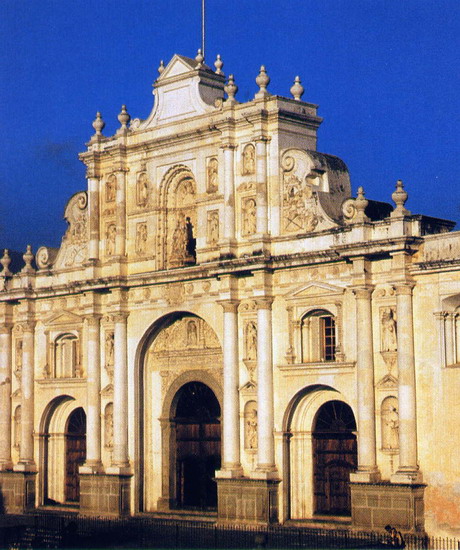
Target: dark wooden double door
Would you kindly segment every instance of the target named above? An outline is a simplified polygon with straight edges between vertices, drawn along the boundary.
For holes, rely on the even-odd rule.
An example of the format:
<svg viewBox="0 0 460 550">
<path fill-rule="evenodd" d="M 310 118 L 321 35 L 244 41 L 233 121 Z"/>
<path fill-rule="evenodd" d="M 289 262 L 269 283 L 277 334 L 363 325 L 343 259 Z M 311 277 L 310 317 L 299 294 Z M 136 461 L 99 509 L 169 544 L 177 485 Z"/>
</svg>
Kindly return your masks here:
<svg viewBox="0 0 460 550">
<path fill-rule="evenodd" d="M 314 483 L 315 507 L 315 513 L 327 515 L 351 515 L 351 509 L 349 481 L 350 473 L 357 469 L 357 444 L 355 432 L 356 426 L 353 414 L 350 407 L 341 401 L 330 401 L 321 407 L 317 415 L 313 437 Z"/>
<path fill-rule="evenodd" d="M 203 509 L 215 509 L 217 505 L 217 485 L 214 477 L 221 464 L 221 439 L 220 406 L 212 390 L 204 384 L 197 382 L 192 382 L 187 384 L 181 389 L 174 420 L 176 428 L 175 448 L 176 464 L 176 503 L 178 508 Z"/>
<path fill-rule="evenodd" d="M 65 496 L 66 502 L 75 503 L 79 502 L 80 496 L 80 488 L 79 467 L 85 462 L 86 456 L 86 416 L 82 408 L 77 408 L 69 417 L 66 428 L 65 439 L 66 455 Z"/>
</svg>

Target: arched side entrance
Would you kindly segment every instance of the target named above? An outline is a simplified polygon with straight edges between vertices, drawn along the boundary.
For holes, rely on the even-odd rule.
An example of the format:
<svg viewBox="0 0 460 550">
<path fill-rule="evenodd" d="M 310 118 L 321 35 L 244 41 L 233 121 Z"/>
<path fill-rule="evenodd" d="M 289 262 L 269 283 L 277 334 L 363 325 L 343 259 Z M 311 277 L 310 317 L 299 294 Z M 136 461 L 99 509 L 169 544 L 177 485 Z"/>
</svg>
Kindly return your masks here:
<svg viewBox="0 0 460 550">
<path fill-rule="evenodd" d="M 67 420 L 65 434 L 65 496 L 66 502 L 74 503 L 79 502 L 80 496 L 80 490 L 79 467 L 85 462 L 86 456 L 86 415 L 81 407 L 73 411 Z"/>
<path fill-rule="evenodd" d="M 315 513 L 329 515 L 351 515 L 351 509 L 349 479 L 350 473 L 357 469 L 357 454 L 356 425 L 353 413 L 348 404 L 336 400 L 326 402 L 321 406 L 316 416 L 313 435 L 314 491 Z"/>
<path fill-rule="evenodd" d="M 188 382 L 179 391 L 175 415 L 173 419 L 175 426 L 175 435 L 174 448 L 171 452 L 171 458 L 175 456 L 176 488 L 176 507 L 183 508 L 213 509 L 217 507 L 217 485 L 214 479 L 215 471 L 220 468 L 221 458 L 221 433 L 220 416 L 221 412 L 219 402 L 210 388 L 201 382 Z"/>
</svg>

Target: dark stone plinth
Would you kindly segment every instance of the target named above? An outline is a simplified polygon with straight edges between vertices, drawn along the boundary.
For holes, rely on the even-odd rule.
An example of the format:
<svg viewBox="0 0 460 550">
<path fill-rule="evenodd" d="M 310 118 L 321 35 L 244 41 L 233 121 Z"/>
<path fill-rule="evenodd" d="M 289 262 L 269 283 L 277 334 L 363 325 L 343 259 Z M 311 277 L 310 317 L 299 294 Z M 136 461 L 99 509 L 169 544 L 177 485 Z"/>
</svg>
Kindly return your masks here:
<svg viewBox="0 0 460 550">
<path fill-rule="evenodd" d="M 0 496 L 1 500 L 0 504 L 3 512 L 11 514 L 22 513 L 35 509 L 36 485 L 36 472 L 1 471 L 0 474 Z"/>
<path fill-rule="evenodd" d="M 388 524 L 406 532 L 424 533 L 424 494 L 425 484 L 399 484 L 387 482 L 367 483 L 350 482 L 351 491 L 352 523 L 353 527 L 364 529 L 382 529 Z"/>
<path fill-rule="evenodd" d="M 91 515 L 121 517 L 130 515 L 130 491 L 131 475 L 110 474 L 96 473 L 80 473 L 80 513 L 84 515 Z"/>
<path fill-rule="evenodd" d="M 243 522 L 247 523 L 268 524 L 278 523 L 278 488 L 280 480 L 263 480 L 243 478 L 239 478 L 231 479 L 222 478 L 217 480 L 218 492 L 218 522 L 223 523 Z"/>
</svg>

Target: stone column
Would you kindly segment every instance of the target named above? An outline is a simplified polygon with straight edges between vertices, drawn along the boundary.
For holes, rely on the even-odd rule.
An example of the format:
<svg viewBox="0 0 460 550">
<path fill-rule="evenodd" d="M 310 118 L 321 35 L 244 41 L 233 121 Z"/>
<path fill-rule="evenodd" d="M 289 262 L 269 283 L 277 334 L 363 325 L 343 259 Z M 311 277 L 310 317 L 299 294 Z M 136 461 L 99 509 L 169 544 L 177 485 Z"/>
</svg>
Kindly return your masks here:
<svg viewBox="0 0 460 550">
<path fill-rule="evenodd" d="M 272 315 L 271 308 L 273 299 L 270 297 L 265 297 L 256 299 L 258 309 L 257 314 L 257 379 L 258 423 L 258 443 L 257 468 L 255 474 L 267 475 L 271 472 L 275 472 L 274 437 L 274 407 L 273 384 L 272 339 Z"/>
<path fill-rule="evenodd" d="M 454 358 L 455 354 L 454 350 L 455 336 L 454 329 L 455 325 L 454 320 L 454 314 L 449 312 L 445 316 L 445 337 L 446 359 L 446 364 L 451 365 L 455 362 Z"/>
<path fill-rule="evenodd" d="M 119 468 L 127 468 L 129 465 L 128 448 L 128 384 L 127 361 L 127 320 L 128 314 L 124 313 L 116 313 L 114 317 L 114 383 L 113 406 L 113 451 L 112 466 Z"/>
<path fill-rule="evenodd" d="M 229 242 L 233 242 L 235 238 L 235 216 L 234 167 L 234 156 L 235 146 L 228 144 L 222 146 L 224 153 L 224 232 L 224 239 Z"/>
<path fill-rule="evenodd" d="M 125 256 L 126 252 L 126 170 L 119 170 L 116 174 L 117 179 L 116 198 L 116 227 L 117 229 L 115 243 L 115 254 L 121 257 Z"/>
<path fill-rule="evenodd" d="M 22 374 L 21 377 L 21 431 L 20 454 L 19 462 L 14 469 L 23 470 L 34 469 L 34 442 L 33 438 L 34 424 L 34 335 L 35 323 L 31 322 L 26 322 L 22 324 L 23 328 Z"/>
<path fill-rule="evenodd" d="M 97 469 L 101 466 L 101 397 L 100 393 L 101 389 L 100 352 L 100 315 L 95 315 L 87 317 L 87 356 L 86 360 L 87 382 L 87 442 L 86 461 L 85 466 L 92 470 Z"/>
<path fill-rule="evenodd" d="M 223 462 L 222 466 L 223 474 L 227 474 L 226 477 L 232 477 L 241 475 L 242 471 L 240 457 L 240 428 L 239 405 L 239 369 L 238 346 L 238 301 L 230 300 L 220 302 L 224 311 L 224 332 L 223 351 L 224 373 L 223 420 Z"/>
<path fill-rule="evenodd" d="M 260 137 L 256 141 L 256 197 L 257 209 L 256 230 L 257 234 L 262 236 L 268 234 L 268 222 L 267 199 L 267 142 L 266 138 Z"/>
<path fill-rule="evenodd" d="M 421 475 L 418 468 L 417 451 L 416 397 L 413 322 L 412 299 L 412 285 L 408 284 L 396 285 L 397 347 L 398 377 L 399 423 L 399 467 L 396 473 L 391 478 L 393 482 L 409 483 L 421 481 Z"/>
<path fill-rule="evenodd" d="M 11 325 L 4 325 L 0 327 L 0 431 L 1 435 L 0 440 L 0 470 L 12 469 L 11 452 L 11 418 L 12 414 L 11 393 L 11 388 L 12 366 L 11 360 L 12 354 L 12 346 Z"/>
<path fill-rule="evenodd" d="M 88 210 L 89 232 L 88 257 L 89 260 L 99 260 L 100 229 L 99 224 L 100 224 L 99 213 L 99 189 L 100 183 L 99 178 L 93 177 L 88 177 Z"/>
<path fill-rule="evenodd" d="M 363 482 L 370 482 L 377 481 L 380 477 L 376 462 L 375 392 L 374 387 L 374 369 L 373 346 L 371 287 L 354 288 L 356 300 L 356 326 L 357 356 L 357 368 L 356 377 L 357 381 L 358 433 L 358 470 L 349 476 L 352 481 Z"/>
</svg>

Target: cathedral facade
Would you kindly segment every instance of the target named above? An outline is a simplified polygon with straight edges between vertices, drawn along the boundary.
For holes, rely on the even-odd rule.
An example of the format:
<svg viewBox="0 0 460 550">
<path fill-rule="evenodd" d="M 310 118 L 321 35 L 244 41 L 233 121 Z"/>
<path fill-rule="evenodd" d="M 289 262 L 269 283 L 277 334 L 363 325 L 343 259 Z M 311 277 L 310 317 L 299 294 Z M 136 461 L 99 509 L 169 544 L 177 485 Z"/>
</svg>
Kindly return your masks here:
<svg viewBox="0 0 460 550">
<path fill-rule="evenodd" d="M 8 250 L 2 255 L 0 277 L 0 490 L 6 512 L 68 506 L 88 515 L 130 515 L 140 513 L 217 513 L 217 521 L 259 523 L 339 519 L 353 528 L 381 529 L 388 523 L 406 531 L 457 535 L 460 507 L 458 478 L 460 353 L 460 235 L 450 221 L 412 214 L 406 208 L 407 193 L 400 181 L 387 193 L 393 204 L 369 200 L 361 187 L 353 198 L 347 166 L 340 159 L 317 151 L 318 107 L 301 99 L 304 90 L 297 76 L 288 99 L 269 93 L 266 69 L 261 67 L 253 100 L 239 104 L 234 76 L 224 77 L 220 57 L 212 70 L 199 54 L 194 60 L 176 54 L 166 67 L 162 62 L 154 88 L 155 106 L 147 120 L 131 119 L 124 105 L 118 117 L 121 126 L 112 137 L 103 136 L 104 123 L 99 112 L 93 124 L 95 132 L 80 158 L 86 167 L 87 189 L 72 196 L 64 209 L 68 227 L 59 249 L 41 247 L 35 254 L 28 248 L 19 271 L 12 272 Z"/>
</svg>

